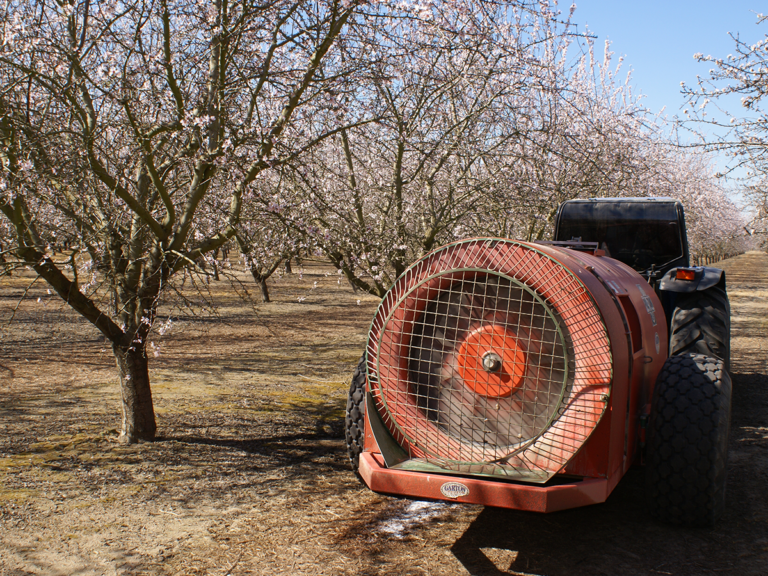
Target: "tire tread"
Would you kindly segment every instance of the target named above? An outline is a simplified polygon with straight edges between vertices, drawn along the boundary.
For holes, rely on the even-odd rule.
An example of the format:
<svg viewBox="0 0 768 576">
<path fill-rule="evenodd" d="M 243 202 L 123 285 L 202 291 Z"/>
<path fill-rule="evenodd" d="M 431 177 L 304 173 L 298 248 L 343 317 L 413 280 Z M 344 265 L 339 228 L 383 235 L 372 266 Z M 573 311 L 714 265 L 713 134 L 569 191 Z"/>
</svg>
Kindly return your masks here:
<svg viewBox="0 0 768 576">
<path fill-rule="evenodd" d="M 654 392 L 648 431 L 646 479 L 648 504 L 652 516 L 660 521 L 691 526 L 712 526 L 724 511 L 728 439 L 730 422 L 731 382 L 722 360 L 699 354 L 685 354 L 668 358 L 658 378 Z"/>
<path fill-rule="evenodd" d="M 359 472 L 359 459 L 364 447 L 365 421 L 366 362 L 365 353 L 359 361 L 352 377 L 347 402 L 345 416 L 345 437 L 348 455 L 352 468 L 356 476 L 361 479 Z"/>
<path fill-rule="evenodd" d="M 730 304 L 725 289 L 719 286 L 715 286 L 706 290 L 680 295 L 670 323 L 669 356 L 675 356 L 686 354 L 702 354 L 723 360 L 726 371 L 730 370 Z"/>
</svg>

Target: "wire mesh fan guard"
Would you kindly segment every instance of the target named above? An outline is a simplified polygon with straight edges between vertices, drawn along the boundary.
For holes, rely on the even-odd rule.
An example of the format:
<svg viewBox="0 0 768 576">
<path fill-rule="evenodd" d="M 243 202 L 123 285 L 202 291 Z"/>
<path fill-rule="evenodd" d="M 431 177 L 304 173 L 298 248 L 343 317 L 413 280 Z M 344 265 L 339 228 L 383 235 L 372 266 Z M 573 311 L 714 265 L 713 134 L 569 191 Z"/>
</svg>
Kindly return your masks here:
<svg viewBox="0 0 768 576">
<path fill-rule="evenodd" d="M 368 347 L 368 382 L 378 411 L 391 434 L 411 458 L 448 471 L 498 476 L 542 483 L 562 468 L 581 446 L 602 417 L 611 379 L 610 345 L 598 308 L 577 276 L 553 258 L 531 245 L 507 240 L 477 239 L 454 243 L 429 254 L 406 271 L 385 296 L 371 326 Z"/>
</svg>

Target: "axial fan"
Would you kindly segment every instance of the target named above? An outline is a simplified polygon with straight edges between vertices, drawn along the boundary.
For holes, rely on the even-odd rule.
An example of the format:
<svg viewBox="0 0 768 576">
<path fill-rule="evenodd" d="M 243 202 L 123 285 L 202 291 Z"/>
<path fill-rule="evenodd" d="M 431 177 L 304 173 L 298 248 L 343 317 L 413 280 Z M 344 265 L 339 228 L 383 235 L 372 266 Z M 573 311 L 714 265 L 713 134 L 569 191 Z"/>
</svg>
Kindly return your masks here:
<svg viewBox="0 0 768 576">
<path fill-rule="evenodd" d="M 367 352 L 368 383 L 373 404 L 387 432 L 408 457 L 400 466 L 412 470 L 428 470 L 500 477 L 531 482 L 546 482 L 572 458 L 601 420 L 610 390 L 612 363 L 610 341 L 598 307 L 578 275 L 539 248 L 512 241 L 481 239 L 450 244 L 417 262 L 396 282 L 381 304 L 371 327 Z"/>
</svg>

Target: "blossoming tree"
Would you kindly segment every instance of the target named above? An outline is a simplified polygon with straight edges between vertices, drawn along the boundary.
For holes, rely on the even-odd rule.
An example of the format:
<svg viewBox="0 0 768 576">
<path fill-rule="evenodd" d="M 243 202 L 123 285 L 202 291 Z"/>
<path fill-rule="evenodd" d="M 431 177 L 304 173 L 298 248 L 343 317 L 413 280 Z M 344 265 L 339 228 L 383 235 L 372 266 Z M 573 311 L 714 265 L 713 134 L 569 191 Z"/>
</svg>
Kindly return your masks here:
<svg viewBox="0 0 768 576">
<path fill-rule="evenodd" d="M 760 244 L 768 243 L 768 118 L 765 98 L 768 93 L 768 34 L 762 33 L 760 40 L 750 42 L 733 33 L 734 52 L 724 57 L 715 56 L 698 53 L 693 56 L 696 60 L 710 66 L 708 75 L 700 77 L 696 86 L 682 85 L 682 90 L 690 98 L 690 107 L 685 111 L 689 119 L 686 125 L 699 133 L 706 127 L 708 135 L 703 138 L 705 149 L 730 156 L 731 160 L 725 171 L 726 175 L 736 176 L 736 181 L 743 184 L 743 192 L 752 209 L 752 220 L 746 228 L 748 233 L 758 235 Z M 756 24 L 763 27 L 768 16 L 756 14 Z"/>
<path fill-rule="evenodd" d="M 312 105 L 344 75 L 343 33 L 362 10 L 361 2 L 285 0 L 261 3 L 250 0 L 155 0 L 147 2 L 116 0 L 6 0 L 0 22 L 0 130 L 2 169 L 0 211 L 12 229 L 10 244 L 15 261 L 33 268 L 71 307 L 90 321 L 111 342 L 120 377 L 123 413 L 121 440 L 154 439 L 156 427 L 150 387 L 146 349 L 162 293 L 178 272 L 197 266 L 197 260 L 237 236 L 244 196 L 255 179 L 285 158 L 326 136 L 325 107 Z M 74 256 L 64 263 L 53 254 L 62 233 L 94 257 L 84 262 Z M 83 278 L 83 265 L 102 268 L 106 279 L 95 283 Z M 97 289 L 103 284 L 114 305 Z M 237 171 L 238 181 L 227 180 Z"/>
</svg>

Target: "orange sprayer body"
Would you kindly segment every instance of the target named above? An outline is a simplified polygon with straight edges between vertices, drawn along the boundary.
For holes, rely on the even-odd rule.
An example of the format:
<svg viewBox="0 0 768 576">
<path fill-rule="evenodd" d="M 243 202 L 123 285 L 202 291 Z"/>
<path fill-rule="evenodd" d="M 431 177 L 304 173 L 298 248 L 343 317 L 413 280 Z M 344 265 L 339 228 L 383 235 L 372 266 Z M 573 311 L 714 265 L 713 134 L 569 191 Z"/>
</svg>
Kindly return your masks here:
<svg viewBox="0 0 768 576">
<path fill-rule="evenodd" d="M 372 323 L 367 350 L 367 390 L 364 446 L 358 471 L 369 488 L 382 493 L 546 512 L 603 502 L 638 456 L 654 383 L 667 356 L 667 328 L 660 300 L 641 275 L 618 261 L 598 255 L 544 245 L 497 239 L 471 239 L 444 246 L 409 267 L 385 297 Z"/>
</svg>

